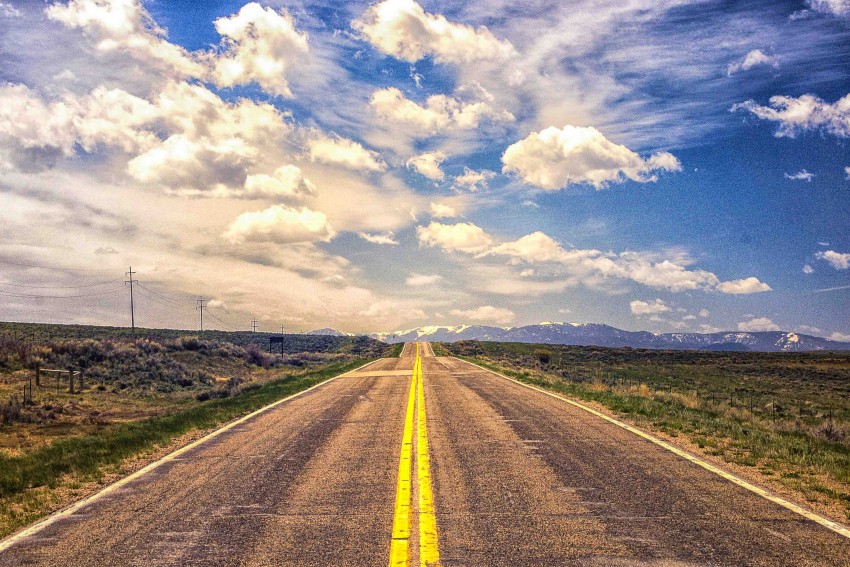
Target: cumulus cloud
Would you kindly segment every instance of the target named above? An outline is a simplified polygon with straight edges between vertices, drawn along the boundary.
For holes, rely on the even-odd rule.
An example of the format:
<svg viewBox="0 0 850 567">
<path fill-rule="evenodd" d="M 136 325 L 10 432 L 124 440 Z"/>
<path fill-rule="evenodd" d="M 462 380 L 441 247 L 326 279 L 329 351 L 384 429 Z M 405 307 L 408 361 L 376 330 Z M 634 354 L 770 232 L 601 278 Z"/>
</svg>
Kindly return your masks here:
<svg viewBox="0 0 850 567">
<path fill-rule="evenodd" d="M 850 1 L 846 0 L 806 0 L 806 4 L 813 10 L 820 13 L 841 17 L 850 16 Z"/>
<path fill-rule="evenodd" d="M 459 216 L 456 210 L 452 206 L 441 203 L 431 202 L 430 205 L 430 213 L 432 217 L 439 218 L 453 218 Z"/>
<path fill-rule="evenodd" d="M 726 74 L 730 76 L 740 71 L 745 71 L 760 65 L 768 65 L 775 68 L 778 67 L 778 60 L 774 57 L 768 55 L 758 48 L 747 53 L 743 58 L 728 65 Z"/>
<path fill-rule="evenodd" d="M 300 200 L 316 194 L 316 187 L 303 174 L 299 167 L 292 165 L 285 165 L 276 169 L 272 175 L 262 174 L 247 175 L 244 186 L 244 191 L 235 193 L 234 196 L 243 196 L 251 198 L 268 198 L 288 200 Z"/>
<path fill-rule="evenodd" d="M 452 225 L 441 224 L 435 221 L 426 226 L 417 226 L 417 236 L 421 246 L 438 247 L 448 252 L 457 251 L 468 253 L 479 253 L 489 248 L 492 243 L 492 238 L 477 225 L 470 223 L 459 223 Z"/>
<path fill-rule="evenodd" d="M 6 2 L 0 2 L 0 16 L 8 18 L 17 18 L 21 17 L 21 12 L 12 5 Z"/>
<path fill-rule="evenodd" d="M 373 233 L 359 232 L 358 236 L 370 243 L 382 245 L 398 245 L 399 243 L 395 238 L 394 232 L 387 232 L 381 233 Z"/>
<path fill-rule="evenodd" d="M 462 175 L 455 177 L 454 182 L 454 188 L 457 190 L 464 190 L 474 192 L 487 188 L 489 180 L 497 175 L 497 173 L 487 170 L 476 171 L 464 166 L 464 171 Z"/>
<path fill-rule="evenodd" d="M 812 173 L 811 173 L 804 169 L 794 174 L 784 173 L 784 178 L 791 180 L 796 180 L 810 182 L 816 176 Z"/>
<path fill-rule="evenodd" d="M 346 139 L 321 135 L 308 141 L 307 146 L 311 161 L 334 165 L 339 165 L 355 171 L 381 172 L 386 170 L 387 166 L 380 158 L 378 153 L 364 147 L 359 143 Z"/>
<path fill-rule="evenodd" d="M 287 244 L 303 242 L 330 241 L 335 234 L 324 213 L 311 210 L 305 207 L 297 209 L 282 205 L 275 205 L 263 210 L 243 213 L 234 220 L 223 235 L 225 239 L 233 244 L 240 244 L 247 241 L 270 242 L 281 244 Z"/>
<path fill-rule="evenodd" d="M 827 261 L 831 266 L 837 270 L 847 270 L 850 266 L 850 253 L 841 253 L 831 250 L 828 250 L 816 253 L 815 258 Z"/>
<path fill-rule="evenodd" d="M 570 276 L 591 283 L 599 279 L 614 279 L 629 280 L 650 287 L 678 292 L 693 290 L 714 290 L 727 294 L 745 294 L 771 291 L 770 286 L 753 277 L 740 280 L 722 282 L 716 275 L 708 271 L 689 268 L 690 260 L 686 257 L 658 258 L 657 255 L 628 251 L 617 253 L 588 249 L 565 249 L 554 239 L 542 232 L 538 231 L 511 242 L 502 243 L 479 253 L 480 257 L 495 255 L 508 256 L 515 262 L 563 264 Z"/>
<path fill-rule="evenodd" d="M 432 180 L 438 181 L 444 179 L 445 174 L 439 165 L 447 158 L 446 153 L 439 151 L 427 152 L 411 158 L 406 162 L 406 166 L 415 170 L 424 176 Z"/>
<path fill-rule="evenodd" d="M 55 3 L 45 9 L 48 18 L 60 22 L 68 28 L 78 29 L 95 44 L 97 50 L 101 52 L 123 52 L 145 63 L 153 62 L 171 73 L 181 76 L 203 77 L 206 72 L 203 66 L 199 63 L 184 49 L 167 41 L 165 37 L 165 30 L 158 26 L 139 0 L 70 0 L 67 4 Z"/>
<path fill-rule="evenodd" d="M 251 2 L 243 6 L 237 14 L 215 20 L 214 24 L 217 31 L 222 37 L 222 51 L 211 57 L 212 79 L 220 86 L 227 87 L 255 82 L 268 93 L 290 98 L 292 94 L 285 76 L 292 63 L 308 51 L 307 35 L 297 31 L 292 17 L 284 10 L 279 11 Z"/>
<path fill-rule="evenodd" d="M 665 313 L 671 311 L 671 308 L 665 304 L 665 302 L 660 299 L 656 299 L 651 302 L 639 300 L 634 300 L 630 302 L 630 307 L 632 314 L 639 316 L 652 315 L 657 315 L 661 313 Z"/>
<path fill-rule="evenodd" d="M 698 313 L 699 316 L 705 318 L 709 317 L 710 315 L 710 311 L 706 309 L 701 309 Z"/>
<path fill-rule="evenodd" d="M 430 286 L 437 283 L 443 279 L 442 275 L 432 274 L 427 275 L 425 274 L 411 273 L 405 280 L 405 285 L 412 287 L 417 287 Z"/>
<path fill-rule="evenodd" d="M 466 102 L 441 94 L 429 96 L 423 106 L 407 98 L 398 88 L 389 87 L 373 92 L 370 101 L 370 105 L 374 112 L 381 118 L 413 128 L 418 134 L 432 134 L 451 129 L 467 130 L 477 128 L 483 121 L 506 122 L 514 121 L 515 117 L 511 113 L 494 109 L 488 101 Z"/>
<path fill-rule="evenodd" d="M 805 94 L 799 97 L 777 96 L 770 97 L 769 106 L 762 106 L 750 100 L 732 106 L 731 111 L 745 110 L 760 119 L 778 123 L 775 136 L 793 138 L 800 133 L 807 131 L 819 131 L 842 138 L 850 137 L 850 94 L 833 103 L 829 103 L 811 94 Z"/>
<path fill-rule="evenodd" d="M 462 310 L 457 309 L 450 311 L 451 316 L 462 318 L 468 321 L 487 323 L 498 325 L 507 325 L 515 319 L 515 313 L 509 309 L 503 308 L 499 308 L 488 305 L 479 307 L 474 309 Z"/>
<path fill-rule="evenodd" d="M 845 178 L 846 180 L 850 180 L 850 166 L 845 166 L 847 167 L 844 167 Z"/>
<path fill-rule="evenodd" d="M 756 318 L 751 318 L 750 320 L 738 323 L 737 327 L 739 331 L 745 332 L 780 331 L 780 327 L 767 317 L 758 317 Z"/>
<path fill-rule="evenodd" d="M 351 25 L 371 44 L 382 53 L 412 63 L 431 55 L 437 63 L 467 63 L 478 60 L 507 58 L 515 52 L 510 42 L 497 39 L 486 27 L 473 28 L 467 25 L 450 22 L 442 15 L 426 13 L 414 0 L 385 0 L 370 7 Z"/>
<path fill-rule="evenodd" d="M 0 85 L 0 143 L 12 150 L 9 155 L 21 155 L 19 165 L 23 168 L 38 166 L 43 159 L 45 168 L 58 156 L 74 156 L 79 146 L 83 151 L 91 153 L 102 147 L 117 148 L 126 152 L 133 152 L 150 146 L 159 141 L 153 133 L 142 129 L 160 114 L 151 103 L 119 89 L 96 88 L 88 95 L 79 96 L 67 93 L 52 101 L 47 101 L 26 86 L 18 84 Z"/>
<path fill-rule="evenodd" d="M 666 152 L 659 152 L 645 159 L 626 147 L 609 141 L 603 134 L 593 127 L 580 127 L 568 125 L 562 128 L 550 127 L 532 134 L 507 148 L 502 157 L 504 173 L 515 172 L 524 182 L 549 190 L 556 190 L 572 184 L 587 183 L 600 190 L 612 182 L 620 182 L 627 179 L 642 183 L 657 181 L 658 171 L 679 171 L 683 168 L 677 158 Z"/>
<path fill-rule="evenodd" d="M 814 273 L 814 268 L 809 264 L 805 264 L 802 269 L 803 273 L 808 275 Z"/>
<path fill-rule="evenodd" d="M 767 292 L 773 290 L 770 286 L 754 277 L 750 277 L 742 279 L 717 283 L 716 289 L 722 293 L 733 295 L 742 295 Z"/>
</svg>

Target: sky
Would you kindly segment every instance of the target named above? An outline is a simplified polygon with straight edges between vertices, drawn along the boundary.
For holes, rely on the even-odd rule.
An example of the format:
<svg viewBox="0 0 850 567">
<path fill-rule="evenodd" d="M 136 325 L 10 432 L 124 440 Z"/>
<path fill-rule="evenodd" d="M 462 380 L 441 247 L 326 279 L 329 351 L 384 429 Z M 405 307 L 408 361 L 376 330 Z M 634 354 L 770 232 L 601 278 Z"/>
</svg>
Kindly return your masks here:
<svg viewBox="0 0 850 567">
<path fill-rule="evenodd" d="M 850 1 L 526 0 L 333 2 L 329 1 L 1 0 L 0 5 L 0 320 L 129 326 L 128 267 L 133 269 L 136 324 L 144 327 L 198 328 L 197 298 L 206 298 L 205 327 L 245 330 L 256 317 L 262 330 L 299 332 L 327 326 L 355 333 L 462 324 L 513 326 L 549 321 L 605 323 L 628 330 L 683 332 L 784 330 L 850 341 Z"/>
</svg>

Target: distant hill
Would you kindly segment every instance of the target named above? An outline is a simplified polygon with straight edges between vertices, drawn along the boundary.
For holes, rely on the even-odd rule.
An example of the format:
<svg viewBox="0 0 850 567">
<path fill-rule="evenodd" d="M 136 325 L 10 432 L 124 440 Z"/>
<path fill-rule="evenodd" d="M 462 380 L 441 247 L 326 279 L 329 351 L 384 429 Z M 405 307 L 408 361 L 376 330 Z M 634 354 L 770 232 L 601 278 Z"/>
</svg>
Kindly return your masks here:
<svg viewBox="0 0 850 567">
<path fill-rule="evenodd" d="M 347 333 L 331 328 L 324 328 L 315 330 L 309 332 L 308 335 L 319 336 L 349 337 L 354 335 Z"/>
<path fill-rule="evenodd" d="M 391 343 L 421 340 L 447 342 L 466 340 L 559 344 L 568 345 L 662 349 L 718 350 L 730 351 L 791 352 L 821 350 L 850 350 L 850 343 L 833 341 L 824 338 L 790 332 L 775 331 L 767 332 L 671 333 L 657 334 L 644 331 L 626 331 L 602 324 L 588 324 L 547 322 L 539 324 L 509 328 L 479 325 L 471 326 L 428 326 L 400 331 L 371 334 L 372 338 Z"/>
</svg>

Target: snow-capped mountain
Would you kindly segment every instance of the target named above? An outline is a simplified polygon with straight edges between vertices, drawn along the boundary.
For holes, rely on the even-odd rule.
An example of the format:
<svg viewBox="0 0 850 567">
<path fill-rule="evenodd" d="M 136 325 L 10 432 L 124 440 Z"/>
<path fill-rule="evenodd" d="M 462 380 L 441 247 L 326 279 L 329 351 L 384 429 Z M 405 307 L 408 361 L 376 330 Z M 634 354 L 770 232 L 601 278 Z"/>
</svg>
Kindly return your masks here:
<svg viewBox="0 0 850 567">
<path fill-rule="evenodd" d="M 781 331 L 759 332 L 679 333 L 656 334 L 644 331 L 626 331 L 602 324 L 587 324 L 546 322 L 540 324 L 517 327 L 471 326 L 428 326 L 400 331 L 371 334 L 372 338 L 391 343 L 421 340 L 447 342 L 466 340 L 494 341 L 592 346 L 667 349 L 748 350 L 766 352 L 828 350 L 850 350 L 850 343 L 833 341 L 820 337 Z"/>
<path fill-rule="evenodd" d="M 340 337 L 353 336 L 352 334 L 343 332 L 332 328 L 323 328 L 308 332 L 307 335 L 332 336 L 336 336 Z"/>
</svg>

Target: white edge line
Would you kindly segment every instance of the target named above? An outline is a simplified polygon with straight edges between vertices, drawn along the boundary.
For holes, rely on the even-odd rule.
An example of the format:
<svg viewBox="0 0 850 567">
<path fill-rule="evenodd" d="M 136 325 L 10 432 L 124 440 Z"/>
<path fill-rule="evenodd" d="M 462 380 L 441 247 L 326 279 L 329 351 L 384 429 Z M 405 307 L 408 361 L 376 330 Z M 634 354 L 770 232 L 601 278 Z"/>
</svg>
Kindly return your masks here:
<svg viewBox="0 0 850 567">
<path fill-rule="evenodd" d="M 337 379 L 359 371 L 366 367 L 379 361 L 379 359 L 339 375 L 330 378 L 299 392 L 276 401 L 225 425 L 215 430 L 203 437 L 170 453 L 106 487 L 100 491 L 54 513 L 40 521 L 0 541 L 0 554 L 19 542 L 36 534 L 61 519 L 67 517 L 104 496 L 113 492 L 164 464 L 171 461 L 227 431 L 279 405 L 327 384 Z"/>
<path fill-rule="evenodd" d="M 530 385 L 504 375 L 474 363 L 452 357 L 473 366 L 519 385 L 542 393 L 565 402 L 592 414 L 624 429 L 665 449 L 762 497 L 823 526 L 845 537 L 850 538 L 850 529 L 840 524 L 808 510 L 792 502 L 771 493 L 688 452 L 678 448 L 633 426 L 616 419 L 583 404 L 541 388 Z"/>
</svg>

